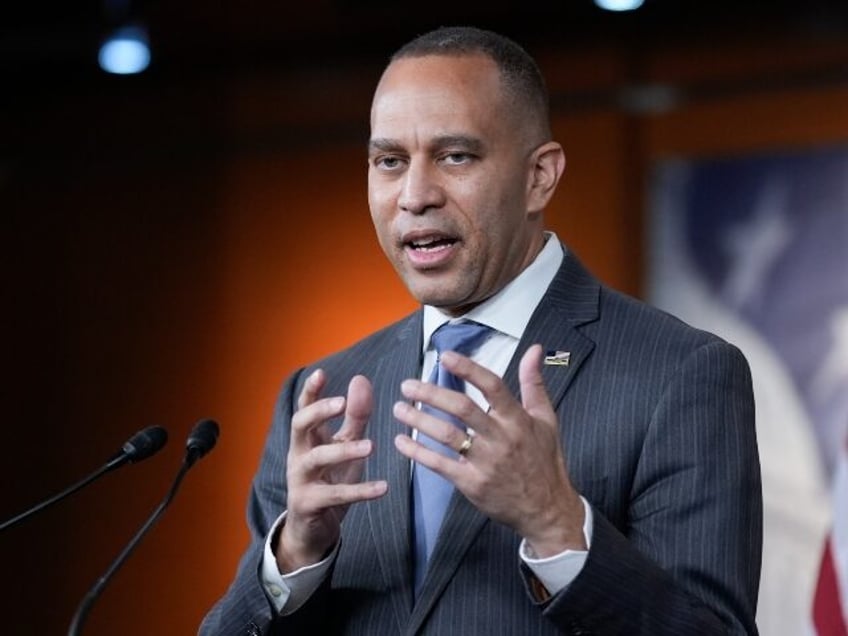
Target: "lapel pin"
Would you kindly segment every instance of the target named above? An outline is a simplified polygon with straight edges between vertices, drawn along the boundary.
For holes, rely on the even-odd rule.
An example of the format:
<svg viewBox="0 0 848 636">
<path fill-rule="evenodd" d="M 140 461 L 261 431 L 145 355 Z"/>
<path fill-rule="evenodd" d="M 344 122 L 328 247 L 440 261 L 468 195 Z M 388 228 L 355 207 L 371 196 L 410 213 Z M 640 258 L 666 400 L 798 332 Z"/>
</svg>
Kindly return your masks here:
<svg viewBox="0 0 848 636">
<path fill-rule="evenodd" d="M 555 366 L 568 366 L 570 361 L 571 351 L 558 351 L 547 351 L 543 363 L 544 365 Z"/>
</svg>

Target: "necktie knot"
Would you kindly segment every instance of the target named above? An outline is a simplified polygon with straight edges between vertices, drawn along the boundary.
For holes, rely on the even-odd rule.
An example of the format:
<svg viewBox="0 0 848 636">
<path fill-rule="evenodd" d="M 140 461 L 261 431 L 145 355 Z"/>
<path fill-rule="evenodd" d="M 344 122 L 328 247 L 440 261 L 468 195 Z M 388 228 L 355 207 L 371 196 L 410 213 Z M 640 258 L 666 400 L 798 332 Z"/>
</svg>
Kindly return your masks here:
<svg viewBox="0 0 848 636">
<path fill-rule="evenodd" d="M 464 381 L 443 368 L 438 358 L 444 351 L 453 351 L 468 356 L 478 349 L 491 334 L 493 329 L 475 322 L 463 322 L 461 323 L 447 323 L 438 328 L 431 337 L 431 341 L 437 352 L 437 360 L 429 381 L 440 386 L 462 392 L 464 391 Z M 440 417 L 454 422 L 452 417 L 444 413 Z M 424 410 L 437 411 L 428 407 Z"/>
<path fill-rule="evenodd" d="M 459 323 L 446 323 L 437 329 L 430 338 L 438 354 L 447 351 L 454 351 L 464 355 L 469 355 L 476 351 L 491 334 L 493 330 L 489 327 L 475 322 L 463 322 Z"/>
</svg>

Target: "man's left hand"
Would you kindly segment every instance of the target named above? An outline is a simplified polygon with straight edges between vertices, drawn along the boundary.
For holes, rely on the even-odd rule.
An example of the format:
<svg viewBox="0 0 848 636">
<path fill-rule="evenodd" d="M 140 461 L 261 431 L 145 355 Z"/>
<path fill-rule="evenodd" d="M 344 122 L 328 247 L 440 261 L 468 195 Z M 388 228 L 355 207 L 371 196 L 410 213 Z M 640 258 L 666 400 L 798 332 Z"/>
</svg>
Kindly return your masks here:
<svg viewBox="0 0 848 636">
<path fill-rule="evenodd" d="M 546 392 L 540 370 L 543 349 L 536 344 L 526 351 L 519 365 L 520 403 L 511 393 L 500 377 L 466 357 L 454 352 L 442 352 L 441 363 L 448 371 L 477 387 L 490 405 L 489 412 L 484 411 L 467 395 L 417 380 L 406 380 L 401 387 L 403 395 L 411 401 L 424 403 L 454 416 L 474 432 L 470 449 L 464 455 L 454 459 L 429 449 L 405 434 L 395 437 L 396 448 L 408 458 L 429 468 L 449 480 L 484 514 L 512 528 L 525 539 L 538 559 L 552 556 L 567 550 L 587 550 L 582 528 L 585 512 L 579 495 L 571 484 L 561 446 L 557 417 Z M 404 424 L 456 450 L 460 449 L 467 436 L 466 432 L 449 422 L 419 410 L 407 402 L 397 402 L 394 408 L 394 416 Z"/>
</svg>

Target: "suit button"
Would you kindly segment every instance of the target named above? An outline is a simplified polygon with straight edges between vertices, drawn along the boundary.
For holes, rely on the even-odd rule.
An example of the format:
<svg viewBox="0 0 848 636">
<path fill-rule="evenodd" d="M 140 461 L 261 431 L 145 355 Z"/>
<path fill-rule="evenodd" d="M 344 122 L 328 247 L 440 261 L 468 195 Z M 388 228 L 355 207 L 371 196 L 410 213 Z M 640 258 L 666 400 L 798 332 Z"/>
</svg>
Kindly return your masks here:
<svg viewBox="0 0 848 636">
<path fill-rule="evenodd" d="M 275 597 L 278 597 L 282 595 L 282 589 L 278 586 L 274 584 L 270 584 L 267 588 L 270 594 Z"/>
</svg>

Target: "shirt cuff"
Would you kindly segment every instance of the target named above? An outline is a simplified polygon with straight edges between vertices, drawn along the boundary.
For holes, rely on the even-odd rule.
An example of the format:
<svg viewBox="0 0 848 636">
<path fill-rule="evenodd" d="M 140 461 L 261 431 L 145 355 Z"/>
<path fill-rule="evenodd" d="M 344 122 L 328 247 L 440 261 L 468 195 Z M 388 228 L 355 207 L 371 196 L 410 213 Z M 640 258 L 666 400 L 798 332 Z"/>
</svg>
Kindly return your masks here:
<svg viewBox="0 0 848 636">
<path fill-rule="evenodd" d="M 526 541 L 522 540 L 519 549 L 519 555 L 521 559 L 551 595 L 555 595 L 567 588 L 579 574 L 585 564 L 591 544 L 593 528 L 593 515 L 591 507 L 585 499 L 581 496 L 585 512 L 583 528 L 584 537 L 587 547 L 586 551 L 568 549 L 554 556 L 543 558 L 536 558 Z"/>
<path fill-rule="evenodd" d="M 277 563 L 272 547 L 273 540 L 278 534 L 288 513 L 284 512 L 275 522 L 266 537 L 260 570 L 263 588 L 268 599 L 279 615 L 287 615 L 293 613 L 305 603 L 319 587 L 328 574 L 339 548 L 338 543 L 326 558 L 314 564 L 299 569 L 285 575 L 280 572 Z"/>
</svg>

